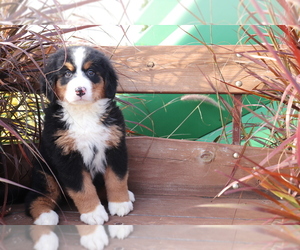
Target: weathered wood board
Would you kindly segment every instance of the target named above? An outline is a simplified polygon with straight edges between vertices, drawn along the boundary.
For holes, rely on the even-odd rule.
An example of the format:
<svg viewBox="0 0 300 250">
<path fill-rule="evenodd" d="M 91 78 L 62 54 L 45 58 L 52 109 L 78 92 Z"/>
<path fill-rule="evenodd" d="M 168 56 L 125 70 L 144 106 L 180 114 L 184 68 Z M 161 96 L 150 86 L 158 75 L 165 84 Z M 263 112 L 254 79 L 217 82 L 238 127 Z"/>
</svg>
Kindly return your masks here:
<svg viewBox="0 0 300 250">
<path fill-rule="evenodd" d="M 244 148 L 243 146 L 194 141 L 176 140 L 146 137 L 132 137 L 127 139 L 129 155 L 129 165 L 130 171 L 129 182 L 129 186 L 135 193 L 146 194 L 185 195 L 187 196 L 192 195 L 206 197 L 214 197 L 220 192 L 230 178 L 229 177 L 236 166 L 237 170 L 233 178 L 241 178 L 250 173 L 240 168 L 239 166 L 250 170 L 266 158 L 271 151 L 268 149 L 249 147 Z M 285 159 L 286 155 L 278 155 L 267 161 L 264 167 L 272 166 Z M 255 163 L 249 161 L 250 157 Z"/>
<path fill-rule="evenodd" d="M 272 218 L 271 214 L 259 212 L 255 210 L 251 211 L 247 210 L 232 208 L 230 209 L 222 207 L 222 204 L 243 204 L 272 205 L 271 201 L 262 199 L 246 198 L 232 198 L 222 197 L 214 200 L 207 198 L 185 195 L 169 196 L 165 194 L 157 195 L 147 195 L 135 194 L 136 200 L 134 204 L 134 210 L 126 216 L 122 217 L 116 216 L 109 216 L 109 221 L 104 224 L 113 225 L 198 225 L 249 225 L 254 224 L 258 225 L 263 223 L 268 224 L 272 221 L 266 222 L 266 218 Z M 4 221 L 9 225 L 28 225 L 32 224 L 32 219 L 24 214 L 24 204 L 14 204 L 13 206 L 9 206 L 11 209 L 11 213 L 4 217 Z M 80 214 L 74 205 L 64 205 L 57 211 L 60 217 L 59 225 L 85 225 L 80 220 Z M 220 204 L 220 207 L 199 207 L 208 204 Z"/>
<path fill-rule="evenodd" d="M 145 46 L 129 47 L 131 46 L 113 48 L 109 47 L 102 47 L 102 51 L 112 59 L 120 77 L 120 82 L 118 92 L 123 93 L 200 93 L 204 94 L 225 93 L 237 94 L 247 92 L 244 90 L 252 90 L 256 88 L 262 88 L 263 86 L 258 80 L 251 76 L 242 69 L 241 65 L 247 65 L 263 76 L 269 74 L 265 69 L 259 68 L 248 59 L 239 56 L 242 52 L 255 50 L 252 46 L 237 46 L 233 45 L 219 46 L 215 45 L 207 46 L 197 46 Z M 241 85 L 242 90 L 223 83 L 225 82 L 234 85 Z"/>
</svg>

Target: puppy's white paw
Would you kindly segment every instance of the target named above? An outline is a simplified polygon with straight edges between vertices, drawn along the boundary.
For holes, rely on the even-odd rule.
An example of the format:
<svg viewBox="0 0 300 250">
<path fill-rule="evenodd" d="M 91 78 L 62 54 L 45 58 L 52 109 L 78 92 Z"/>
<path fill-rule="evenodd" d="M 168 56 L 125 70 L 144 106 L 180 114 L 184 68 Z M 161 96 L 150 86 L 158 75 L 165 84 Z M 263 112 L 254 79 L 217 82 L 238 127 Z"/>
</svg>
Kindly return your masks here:
<svg viewBox="0 0 300 250">
<path fill-rule="evenodd" d="M 121 216 L 121 217 L 126 215 L 131 211 L 133 210 L 133 203 L 135 200 L 134 194 L 130 191 L 128 191 L 129 197 L 130 200 L 126 202 L 109 202 L 108 204 L 108 208 L 111 215 L 116 215 Z"/>
<path fill-rule="evenodd" d="M 134 194 L 130 191 L 128 189 L 129 198 L 131 202 L 135 202 L 135 198 Z"/>
<path fill-rule="evenodd" d="M 87 249 L 92 250 L 98 250 L 102 249 L 106 246 L 108 245 L 109 241 L 108 237 L 103 226 L 101 225 L 102 226 L 97 226 L 95 231 L 93 233 L 86 235 L 82 236 L 80 239 L 80 244 Z"/>
<path fill-rule="evenodd" d="M 43 213 L 34 221 L 35 226 L 36 225 L 57 225 L 59 221 L 59 217 L 55 211 L 51 210 L 49 211 L 51 212 Z"/>
<path fill-rule="evenodd" d="M 57 250 L 59 246 L 59 239 L 55 233 L 51 231 L 49 234 L 45 234 L 41 236 L 37 242 L 35 243 L 34 248 L 36 250 Z"/>
<path fill-rule="evenodd" d="M 133 230 L 133 226 L 131 225 L 109 225 L 108 228 L 111 238 L 123 239 L 129 236 L 129 235 Z"/>
<path fill-rule="evenodd" d="M 108 215 L 105 209 L 101 203 L 99 203 L 99 204 L 94 211 L 87 213 L 85 213 L 81 214 L 80 219 L 85 223 L 91 225 L 101 225 L 105 222 L 108 221 Z"/>
</svg>

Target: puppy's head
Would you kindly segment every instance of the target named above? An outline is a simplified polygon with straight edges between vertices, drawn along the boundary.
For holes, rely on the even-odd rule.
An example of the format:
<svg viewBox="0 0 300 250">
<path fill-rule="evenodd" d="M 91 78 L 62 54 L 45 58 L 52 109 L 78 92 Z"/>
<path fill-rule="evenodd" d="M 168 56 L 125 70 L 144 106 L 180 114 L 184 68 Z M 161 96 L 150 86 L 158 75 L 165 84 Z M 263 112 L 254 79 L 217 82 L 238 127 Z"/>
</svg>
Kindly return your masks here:
<svg viewBox="0 0 300 250">
<path fill-rule="evenodd" d="M 46 64 L 44 71 L 45 77 L 42 77 L 41 83 L 43 92 L 51 102 L 59 100 L 73 104 L 84 104 L 96 102 L 98 99 L 107 98 L 111 99 L 115 96 L 117 84 L 117 76 L 109 60 L 99 51 L 90 47 L 80 46 L 75 46 L 59 50 L 50 56 Z"/>
</svg>

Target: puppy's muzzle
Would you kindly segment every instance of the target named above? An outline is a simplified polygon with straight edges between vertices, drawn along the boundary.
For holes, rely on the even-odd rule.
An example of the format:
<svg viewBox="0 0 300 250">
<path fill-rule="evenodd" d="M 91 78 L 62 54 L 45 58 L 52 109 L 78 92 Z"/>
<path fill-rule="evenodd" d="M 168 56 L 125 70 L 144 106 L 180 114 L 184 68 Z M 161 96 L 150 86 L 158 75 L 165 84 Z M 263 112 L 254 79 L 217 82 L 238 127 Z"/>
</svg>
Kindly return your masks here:
<svg viewBox="0 0 300 250">
<path fill-rule="evenodd" d="M 76 95 L 80 97 L 81 97 L 86 94 L 86 88 L 84 87 L 77 87 L 75 90 Z"/>
</svg>

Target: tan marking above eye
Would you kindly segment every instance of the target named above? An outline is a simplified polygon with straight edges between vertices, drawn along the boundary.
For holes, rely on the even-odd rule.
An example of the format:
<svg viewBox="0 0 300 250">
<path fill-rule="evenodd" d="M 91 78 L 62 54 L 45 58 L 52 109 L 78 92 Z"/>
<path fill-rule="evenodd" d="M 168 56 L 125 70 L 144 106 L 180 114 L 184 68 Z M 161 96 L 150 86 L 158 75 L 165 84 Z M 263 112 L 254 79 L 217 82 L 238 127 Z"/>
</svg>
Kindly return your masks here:
<svg viewBox="0 0 300 250">
<path fill-rule="evenodd" d="M 91 61 L 86 62 L 83 66 L 83 69 L 86 70 L 88 70 L 91 66 L 93 62 Z"/>
<path fill-rule="evenodd" d="M 73 64 L 69 62 L 67 62 L 64 64 L 70 71 L 74 72 L 72 71 L 75 71 L 75 68 Z"/>
</svg>

